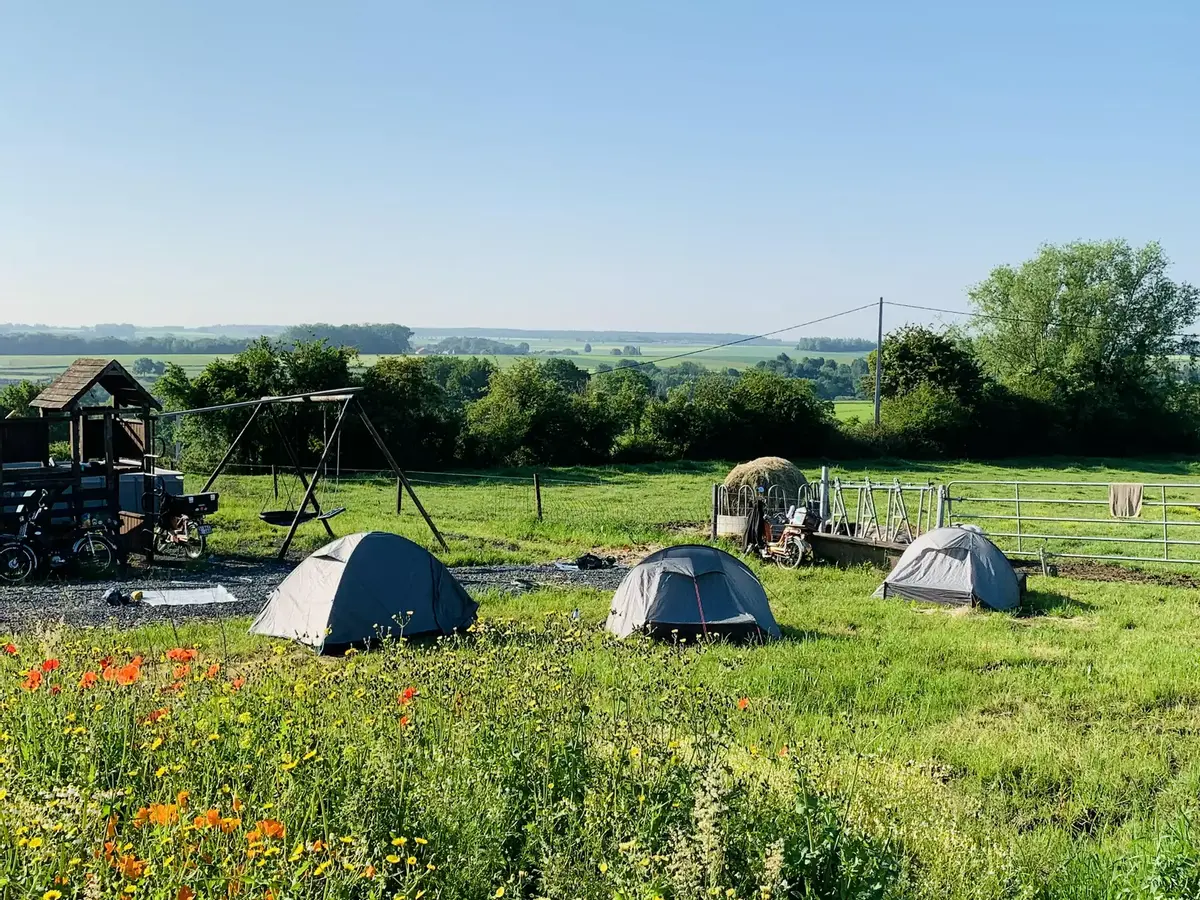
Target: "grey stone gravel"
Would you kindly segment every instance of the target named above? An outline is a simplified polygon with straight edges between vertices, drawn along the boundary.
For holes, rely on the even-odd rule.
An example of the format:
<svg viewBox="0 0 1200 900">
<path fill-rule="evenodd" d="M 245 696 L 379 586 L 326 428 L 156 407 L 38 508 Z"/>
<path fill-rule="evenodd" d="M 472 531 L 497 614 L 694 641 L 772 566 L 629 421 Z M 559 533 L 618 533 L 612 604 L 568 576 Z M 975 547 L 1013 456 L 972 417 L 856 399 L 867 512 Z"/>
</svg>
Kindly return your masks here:
<svg viewBox="0 0 1200 900">
<path fill-rule="evenodd" d="M 213 557 L 201 564 L 185 566 L 168 562 L 149 570 L 132 567 L 119 579 L 84 582 L 59 577 L 18 586 L 0 586 L 0 634 L 22 632 L 61 622 L 73 626 L 105 626 L 126 628 L 156 622 L 251 616 L 259 611 L 268 595 L 297 563 L 271 560 Z M 453 573 L 472 595 L 491 589 L 519 593 L 547 586 L 591 587 L 608 591 L 614 591 L 628 570 L 622 568 L 588 571 L 563 571 L 552 565 L 497 565 L 453 568 Z M 109 606 L 100 597 L 113 586 L 126 593 L 138 589 L 193 588 L 221 584 L 239 601 L 220 605 L 159 607 L 140 605 Z"/>
</svg>

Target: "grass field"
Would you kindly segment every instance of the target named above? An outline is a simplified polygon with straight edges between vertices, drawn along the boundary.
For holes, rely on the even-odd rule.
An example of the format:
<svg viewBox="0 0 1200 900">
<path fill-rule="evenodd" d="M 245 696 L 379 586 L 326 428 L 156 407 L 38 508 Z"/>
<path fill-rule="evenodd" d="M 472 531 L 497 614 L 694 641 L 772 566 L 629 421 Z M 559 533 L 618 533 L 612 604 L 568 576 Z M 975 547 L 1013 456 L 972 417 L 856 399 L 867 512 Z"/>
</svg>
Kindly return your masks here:
<svg viewBox="0 0 1200 900">
<path fill-rule="evenodd" d="M 1115 584 L 1035 577 L 1019 615 L 928 607 L 870 596 L 881 576 L 871 570 L 758 569 L 785 637 L 767 646 L 616 644 L 602 634 L 610 596 L 593 590 L 541 590 L 521 596 L 486 593 L 476 634 L 434 644 L 409 644 L 344 659 L 317 659 L 293 647 L 244 635 L 244 622 L 119 633 L 59 631 L 18 635 L 0 663 L 0 884 L 14 896 L 77 896 L 216 897 L 233 881 L 243 896 L 351 898 L 612 897 L 1050 898 L 1195 897 L 1200 889 L 1200 856 L 1195 835 L 1200 773 L 1200 621 L 1195 590 L 1154 584 Z M 420 494 L 451 538 L 450 560 L 546 559 L 594 546 L 635 551 L 689 537 L 707 512 L 707 489 L 723 467 L 695 466 L 559 471 L 547 476 L 546 521 L 516 514 L 532 493 L 519 480 L 472 487 L 446 477 L 418 476 Z M 1197 477 L 1191 461 L 1024 461 L 1010 466 L 878 464 L 840 474 L 912 481 L 1053 476 L 1058 480 L 1184 480 Z M 266 479 L 241 477 L 224 486 L 218 547 L 263 552 L 269 543 L 253 514 Z M 350 511 L 333 521 L 340 532 L 375 526 L 422 536 L 410 510 L 395 518 L 393 492 L 381 482 L 341 487 Z M 105 656 L 122 676 L 83 688 Z M 166 660 L 172 647 L 197 648 L 195 661 Z M 305 541 L 319 542 L 317 526 L 305 525 Z"/>
<path fill-rule="evenodd" d="M 48 380 L 55 377 L 67 368 L 75 359 L 75 355 L 27 355 L 25 356 L 0 356 L 0 378 L 15 379 Z M 164 362 L 175 363 L 181 366 L 192 376 L 198 374 L 217 355 L 207 354 L 149 354 L 153 358 Z M 131 367 L 135 360 L 147 354 L 134 354 L 114 357 L 127 367 Z"/>
<path fill-rule="evenodd" d="M 869 421 L 873 418 L 874 405 L 873 400 L 837 400 L 834 405 L 835 416 L 840 421 L 847 421 L 853 418 Z"/>
</svg>

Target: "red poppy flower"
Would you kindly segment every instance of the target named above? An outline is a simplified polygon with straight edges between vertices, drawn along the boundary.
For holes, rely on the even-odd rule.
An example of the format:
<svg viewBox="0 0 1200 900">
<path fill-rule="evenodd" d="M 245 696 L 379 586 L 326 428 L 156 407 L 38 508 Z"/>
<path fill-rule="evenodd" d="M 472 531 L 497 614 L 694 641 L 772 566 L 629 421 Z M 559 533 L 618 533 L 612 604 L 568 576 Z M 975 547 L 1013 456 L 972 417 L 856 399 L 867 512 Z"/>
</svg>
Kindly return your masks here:
<svg viewBox="0 0 1200 900">
<path fill-rule="evenodd" d="M 17 655 L 19 649 L 12 643 L 8 643 L 3 647 L 3 651 L 8 655 Z"/>
<path fill-rule="evenodd" d="M 747 697 L 741 697 L 737 702 L 738 709 L 743 711 L 749 707 L 749 701 Z"/>
<path fill-rule="evenodd" d="M 198 651 L 195 649 L 175 648 L 168 651 L 166 655 L 168 660 L 181 663 L 194 661 L 198 655 Z"/>
<path fill-rule="evenodd" d="M 413 701 L 417 693 L 415 687 L 409 685 L 399 696 L 399 701 L 402 706 L 407 706 Z"/>
<path fill-rule="evenodd" d="M 51 672 L 60 667 L 60 661 L 56 658 L 48 658 L 41 665 L 42 670 L 47 673 Z"/>
<path fill-rule="evenodd" d="M 26 678 L 22 683 L 22 687 L 29 691 L 34 691 L 38 689 L 42 682 L 43 676 L 40 671 L 35 669 L 28 672 Z"/>
<path fill-rule="evenodd" d="M 88 671 L 83 674 L 79 682 L 79 687 L 82 689 L 88 689 L 94 687 L 98 681 L 100 676 L 97 675 L 97 673 Z"/>
<path fill-rule="evenodd" d="M 206 673 L 206 677 L 211 679 L 216 677 L 219 672 L 220 668 L 219 664 L 213 664 L 208 667 Z"/>
<path fill-rule="evenodd" d="M 245 678 L 240 676 L 231 681 L 230 684 L 231 690 L 236 691 L 240 690 L 244 686 L 245 682 Z"/>
</svg>

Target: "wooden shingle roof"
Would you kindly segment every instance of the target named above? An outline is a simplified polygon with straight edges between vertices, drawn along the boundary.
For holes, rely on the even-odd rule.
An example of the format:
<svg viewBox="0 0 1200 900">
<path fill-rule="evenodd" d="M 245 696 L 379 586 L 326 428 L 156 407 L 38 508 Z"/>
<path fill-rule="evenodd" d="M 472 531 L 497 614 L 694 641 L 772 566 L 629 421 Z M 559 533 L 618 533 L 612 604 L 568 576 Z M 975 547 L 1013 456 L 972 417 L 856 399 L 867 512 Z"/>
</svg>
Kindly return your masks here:
<svg viewBox="0 0 1200 900">
<path fill-rule="evenodd" d="M 146 406 L 161 410 L 161 405 L 117 360 L 100 358 L 81 358 L 72 363 L 57 379 L 48 386 L 30 403 L 31 407 L 53 411 L 64 411 L 76 407 L 89 392 L 98 385 L 111 395 L 118 406 Z"/>
</svg>

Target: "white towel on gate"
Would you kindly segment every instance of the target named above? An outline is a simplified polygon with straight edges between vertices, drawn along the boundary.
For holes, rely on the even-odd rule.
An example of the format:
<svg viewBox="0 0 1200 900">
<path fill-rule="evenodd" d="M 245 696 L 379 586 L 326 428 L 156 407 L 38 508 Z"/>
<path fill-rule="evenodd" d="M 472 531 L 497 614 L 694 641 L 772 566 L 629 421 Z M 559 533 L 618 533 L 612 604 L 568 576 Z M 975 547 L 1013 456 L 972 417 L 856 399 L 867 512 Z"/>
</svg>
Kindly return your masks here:
<svg viewBox="0 0 1200 900">
<path fill-rule="evenodd" d="M 1109 503 L 1111 516 L 1115 518 L 1136 518 L 1141 516 L 1143 500 L 1143 485 L 1139 483 L 1111 483 L 1109 487 Z"/>
</svg>

